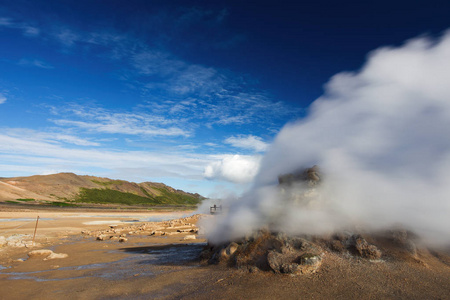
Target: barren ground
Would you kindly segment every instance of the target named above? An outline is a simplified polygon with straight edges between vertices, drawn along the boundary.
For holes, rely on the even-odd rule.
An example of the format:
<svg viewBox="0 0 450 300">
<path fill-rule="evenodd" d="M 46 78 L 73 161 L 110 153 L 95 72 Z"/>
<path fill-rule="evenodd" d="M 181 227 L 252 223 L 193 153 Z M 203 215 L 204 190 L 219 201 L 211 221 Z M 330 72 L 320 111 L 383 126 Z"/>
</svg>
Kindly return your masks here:
<svg viewBox="0 0 450 300">
<path fill-rule="evenodd" d="M 189 232 L 176 233 L 176 229 L 196 220 L 187 218 L 170 227 L 168 222 L 149 222 L 158 218 L 180 218 L 186 213 L 135 211 L 136 212 L 66 211 L 62 210 L 38 211 L 2 208 L 0 212 L 0 236 L 14 236 L 29 240 L 33 234 L 36 216 L 40 217 L 36 240 L 39 246 L 28 248 L 18 248 L 6 246 L 0 248 L 0 299 L 206 299 L 426 299 L 450 299 L 450 262 L 448 254 L 426 250 L 420 251 L 417 260 L 407 258 L 387 256 L 376 262 L 357 258 L 346 258 L 331 252 L 326 252 L 323 264 L 316 274 L 295 277 L 264 272 L 250 273 L 220 265 L 206 265 L 196 260 L 206 240 L 199 236 L 194 240 L 185 240 Z M 97 230 L 111 230 L 108 225 L 117 225 L 116 230 L 126 234 L 127 241 L 122 243 L 115 239 L 96 240 Z M 68 258 L 45 260 L 41 257 L 28 258 L 27 253 L 36 249 L 49 249 L 55 252 L 68 254 Z M 149 235 L 154 228 L 173 234 L 161 236 Z M 135 220 L 147 218 L 148 222 L 121 222 Z M 80 233 L 88 230 L 92 235 Z"/>
</svg>

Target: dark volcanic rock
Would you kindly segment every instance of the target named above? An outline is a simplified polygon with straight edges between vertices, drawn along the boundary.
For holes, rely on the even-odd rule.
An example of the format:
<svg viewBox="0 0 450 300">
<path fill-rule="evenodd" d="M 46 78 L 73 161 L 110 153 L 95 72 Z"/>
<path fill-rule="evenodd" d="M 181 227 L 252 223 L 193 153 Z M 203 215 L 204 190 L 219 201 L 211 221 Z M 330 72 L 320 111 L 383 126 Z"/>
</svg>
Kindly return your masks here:
<svg viewBox="0 0 450 300">
<path fill-rule="evenodd" d="M 322 175 L 321 174 L 318 165 L 317 167 L 316 165 L 311 168 L 307 168 L 302 171 L 291 173 L 280 175 L 278 178 L 279 184 L 283 186 L 289 186 L 296 182 L 306 182 L 309 186 L 313 186 L 319 183 L 321 180 Z"/>
<path fill-rule="evenodd" d="M 235 242 L 218 246 L 208 246 L 206 250 L 202 253 L 202 259 L 208 259 L 208 263 L 226 263 L 229 265 L 252 272 L 259 270 L 298 275 L 313 273 L 321 266 L 323 249 L 318 246 L 305 239 L 297 237 L 289 237 L 283 234 L 279 234 L 271 233 L 266 230 L 261 230 L 252 236 L 237 243 Z"/>
<path fill-rule="evenodd" d="M 351 244 L 360 256 L 364 258 L 373 259 L 378 259 L 380 258 L 382 254 L 380 250 L 374 245 L 369 244 L 362 236 L 358 235 L 353 235 L 351 241 L 350 239 Z"/>
</svg>

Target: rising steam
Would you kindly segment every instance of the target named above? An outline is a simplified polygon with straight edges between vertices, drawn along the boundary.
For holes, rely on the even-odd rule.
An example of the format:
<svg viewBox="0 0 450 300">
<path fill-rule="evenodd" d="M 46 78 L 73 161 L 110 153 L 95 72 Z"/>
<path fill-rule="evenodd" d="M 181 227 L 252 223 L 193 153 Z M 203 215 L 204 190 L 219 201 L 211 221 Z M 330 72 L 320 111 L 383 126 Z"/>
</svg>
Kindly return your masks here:
<svg viewBox="0 0 450 300">
<path fill-rule="evenodd" d="M 450 242 L 450 32 L 445 34 L 438 40 L 419 38 L 409 41 L 400 47 L 385 47 L 372 52 L 363 68 L 359 72 L 337 74 L 326 84 L 324 95 L 313 102 L 307 117 L 283 128 L 263 159 L 252 189 L 240 198 L 230 203 L 229 213 L 216 218 L 214 225 L 209 225 L 209 240 L 217 242 L 239 237 L 263 226 L 269 226 L 291 233 L 322 233 L 362 226 L 371 229 L 386 228 L 395 224 L 400 224 L 415 231 L 429 241 L 442 244 Z M 312 189 L 299 184 L 288 188 L 279 188 L 277 179 L 279 175 L 303 169 L 318 164 L 324 177 L 322 184 Z M 302 195 L 300 203 L 292 200 L 295 194 Z"/>
</svg>

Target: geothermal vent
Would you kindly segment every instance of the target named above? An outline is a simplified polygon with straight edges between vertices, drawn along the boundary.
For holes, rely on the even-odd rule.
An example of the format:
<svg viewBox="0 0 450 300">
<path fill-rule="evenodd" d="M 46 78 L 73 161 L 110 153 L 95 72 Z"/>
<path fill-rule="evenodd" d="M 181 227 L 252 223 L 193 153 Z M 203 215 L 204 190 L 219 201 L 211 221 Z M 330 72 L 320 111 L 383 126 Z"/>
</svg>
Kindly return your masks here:
<svg viewBox="0 0 450 300">
<path fill-rule="evenodd" d="M 271 218 L 271 223 L 247 236 L 228 242 L 209 243 L 202 252 L 201 258 L 211 264 L 222 264 L 251 272 L 264 271 L 296 275 L 310 274 L 318 271 L 328 256 L 340 257 L 351 260 L 357 259 L 378 260 L 384 256 L 391 256 L 413 259 L 417 259 L 417 252 L 414 240 L 418 237 L 403 229 L 389 230 L 376 233 L 353 229 L 335 233 L 318 235 L 298 234 L 288 234 L 280 230 L 276 223 L 276 219 Z M 318 167 L 314 166 L 303 171 L 279 176 L 279 184 L 280 194 L 284 195 L 283 202 L 290 202 L 294 205 L 308 207 L 312 204 L 323 177 L 320 172 Z"/>
</svg>

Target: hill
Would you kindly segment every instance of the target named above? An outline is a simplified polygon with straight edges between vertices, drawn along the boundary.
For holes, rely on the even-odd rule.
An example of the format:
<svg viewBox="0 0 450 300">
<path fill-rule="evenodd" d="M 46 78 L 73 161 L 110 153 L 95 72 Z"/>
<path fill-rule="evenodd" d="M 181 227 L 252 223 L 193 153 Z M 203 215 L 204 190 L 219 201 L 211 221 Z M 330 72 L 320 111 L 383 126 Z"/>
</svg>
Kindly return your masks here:
<svg viewBox="0 0 450 300">
<path fill-rule="evenodd" d="M 195 205 L 201 202 L 205 198 L 197 194 L 190 193 L 175 189 L 162 183 L 147 182 L 137 183 L 120 180 L 84 175 L 77 175 L 73 173 L 60 173 L 49 175 L 38 175 L 26 177 L 0 178 L 0 202 L 14 202 L 41 203 L 52 203 L 55 205 L 71 205 L 83 203 L 112 204 L 143 205 Z"/>
</svg>

